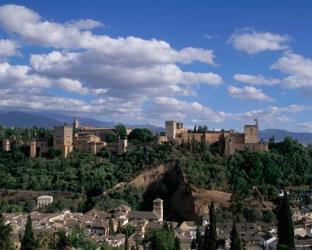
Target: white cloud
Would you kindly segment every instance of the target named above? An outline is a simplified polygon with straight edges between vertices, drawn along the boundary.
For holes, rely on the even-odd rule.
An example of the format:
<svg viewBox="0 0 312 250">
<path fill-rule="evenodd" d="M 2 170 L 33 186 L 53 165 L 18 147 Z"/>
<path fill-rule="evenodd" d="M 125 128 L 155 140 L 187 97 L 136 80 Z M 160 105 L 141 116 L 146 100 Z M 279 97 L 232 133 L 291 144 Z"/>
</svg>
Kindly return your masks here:
<svg viewBox="0 0 312 250">
<path fill-rule="evenodd" d="M 57 86 L 61 87 L 61 88 L 70 92 L 75 92 L 83 94 L 85 94 L 89 93 L 89 90 L 82 85 L 80 81 L 62 77 L 62 78 L 57 79 L 55 82 Z"/>
<path fill-rule="evenodd" d="M 290 105 L 282 107 L 272 106 L 268 107 L 264 109 L 252 110 L 240 113 L 232 114 L 232 119 L 238 120 L 241 121 L 250 121 L 251 119 L 258 118 L 261 122 L 263 125 L 280 128 L 281 124 L 281 122 L 285 125 L 286 123 L 293 122 L 291 118 L 293 114 L 294 115 L 298 113 L 304 112 L 308 113 L 312 112 L 312 106 L 306 105 L 297 105 L 293 104 L 295 105 Z"/>
<path fill-rule="evenodd" d="M 303 122 L 295 124 L 294 130 L 295 128 L 297 132 L 299 130 L 302 131 L 310 131 L 308 132 L 312 131 L 312 122 L 310 121 L 308 122 Z"/>
<path fill-rule="evenodd" d="M 75 25 L 61 24 L 44 20 L 35 12 L 25 7 L 16 5 L 5 5 L 0 8 L 0 24 L 6 31 L 19 35 L 25 41 L 32 44 L 56 48 L 67 48 L 71 49 L 78 48 L 88 49 L 96 51 L 108 60 L 114 59 L 115 62 L 136 64 L 172 63 L 178 62 L 185 63 L 190 63 L 194 61 L 198 61 L 214 65 L 214 55 L 212 50 L 208 50 L 195 48 L 185 48 L 179 51 L 172 48 L 167 42 L 155 39 L 147 40 L 131 36 L 124 38 L 120 37 L 115 39 L 105 35 L 97 35 L 90 32 L 82 30 L 82 26 L 94 27 L 98 25 L 95 20 L 71 22 Z"/>
<path fill-rule="evenodd" d="M 0 57 L 7 57 L 14 56 L 18 54 L 18 45 L 15 41 L 7 39 L 0 39 Z"/>
<path fill-rule="evenodd" d="M 242 88 L 237 87 L 233 86 L 229 86 L 227 90 L 230 95 L 231 96 L 238 99 L 244 100 L 248 100 L 265 101 L 272 100 L 272 98 L 271 98 L 262 92 L 262 90 L 258 89 L 255 88 L 250 86 L 246 86 Z"/>
<path fill-rule="evenodd" d="M 58 23 L 54 21 L 45 20 L 37 13 L 25 7 L 11 4 L 0 7 L 0 24 L 8 33 L 13 34 L 24 42 L 31 44 L 66 50 L 58 51 L 53 51 L 47 54 L 31 55 L 30 63 L 34 72 L 39 75 L 55 81 L 53 84 L 68 91 L 84 94 L 105 94 L 112 97 L 122 97 L 128 99 L 143 99 L 149 96 L 166 96 L 195 94 L 189 85 L 198 84 L 219 85 L 223 83 L 222 77 L 216 73 L 208 72 L 201 72 L 183 71 L 178 63 L 188 64 L 197 61 L 211 65 L 215 65 L 213 51 L 201 48 L 186 47 L 179 50 L 174 49 L 165 41 L 153 39 L 148 40 L 133 36 L 113 38 L 106 35 L 94 34 L 90 29 L 101 26 L 100 22 L 90 19 L 85 19 L 63 23 Z M 81 49 L 78 53 L 76 49 Z"/>
<path fill-rule="evenodd" d="M 247 32 L 237 32 L 232 35 L 228 41 L 228 42 L 232 44 L 235 49 L 243 51 L 249 54 L 254 54 L 265 51 L 270 50 L 274 51 L 279 50 L 283 50 L 288 48 L 287 44 L 290 40 L 289 36 L 285 35 L 281 35 L 268 32 L 245 31 Z"/>
<path fill-rule="evenodd" d="M 229 115 L 224 112 L 216 112 L 212 110 L 212 109 L 197 102 L 192 102 L 182 101 L 172 97 L 156 97 L 146 110 L 145 115 L 149 120 L 154 122 L 157 124 L 161 121 L 168 120 L 187 121 L 193 121 L 205 123 L 212 122 L 222 122 Z"/>
<path fill-rule="evenodd" d="M 312 59 L 303 57 L 303 56 L 289 51 L 285 52 L 283 56 L 279 58 L 277 62 L 270 67 L 273 69 L 279 70 L 284 73 L 289 75 L 283 79 L 284 86 L 288 88 L 299 89 L 308 94 L 311 93 L 312 95 Z"/>
<path fill-rule="evenodd" d="M 47 78 L 31 72 L 31 67 L 24 65 L 15 65 L 13 66 L 7 63 L 3 63 L 1 64 L 0 65 L 0 88 L 15 87 L 36 87 L 40 88 L 44 87 L 48 87 L 50 86 L 50 82 Z"/>
<path fill-rule="evenodd" d="M 73 27 L 82 30 L 88 30 L 103 26 L 104 25 L 100 22 L 92 19 L 81 19 L 79 20 L 74 20 L 70 22 L 69 22 L 65 24 L 69 27 Z"/>
<path fill-rule="evenodd" d="M 89 102 L 74 98 L 56 96 L 45 94 L 35 89 L 23 88 L 25 89 L 8 89 L 10 88 L 0 91 L 0 107 L 7 109 L 12 108 L 22 110 L 28 110 L 49 111 L 85 115 L 91 117 L 95 117 L 99 119 L 106 119 L 108 118 L 123 121 L 136 120 L 140 119 L 142 111 L 141 109 L 142 103 L 125 101 L 119 98 L 105 98 L 95 99 Z"/>
<path fill-rule="evenodd" d="M 66 78 L 75 79 L 85 83 L 90 88 L 106 88 L 111 96 L 123 96 L 128 98 L 132 97 L 137 98 L 138 95 L 142 96 L 169 95 L 178 94 L 172 91 L 172 86 L 177 86 L 181 89 L 188 88 L 187 85 L 192 84 L 198 84 L 219 85 L 223 83 L 222 77 L 214 73 L 206 73 L 184 72 L 178 66 L 174 64 L 143 65 L 137 66 L 116 63 L 114 60 L 110 61 L 95 53 L 89 52 L 61 52 L 55 51 L 48 54 L 34 55 L 31 56 L 31 64 L 35 71 L 44 75 L 55 78 Z"/>
<path fill-rule="evenodd" d="M 280 83 L 280 80 L 275 78 L 267 78 L 261 75 L 240 74 L 235 74 L 233 77 L 236 81 L 249 84 L 256 85 L 267 85 L 271 86 L 276 85 Z"/>
</svg>

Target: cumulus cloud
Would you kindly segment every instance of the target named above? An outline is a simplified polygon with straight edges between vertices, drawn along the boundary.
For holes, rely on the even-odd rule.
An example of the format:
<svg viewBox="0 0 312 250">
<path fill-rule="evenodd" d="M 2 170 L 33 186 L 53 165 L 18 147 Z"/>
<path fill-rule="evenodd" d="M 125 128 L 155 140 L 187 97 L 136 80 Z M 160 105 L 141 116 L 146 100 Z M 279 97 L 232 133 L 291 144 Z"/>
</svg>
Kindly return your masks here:
<svg viewBox="0 0 312 250">
<path fill-rule="evenodd" d="M 240 74 L 235 74 L 233 77 L 236 81 L 248 84 L 257 85 L 267 85 L 271 86 L 276 85 L 280 83 L 280 80 L 275 78 L 267 78 L 261 75 Z"/>
<path fill-rule="evenodd" d="M 109 36 L 92 33 L 91 29 L 101 26 L 103 24 L 93 19 L 84 19 L 62 23 L 46 20 L 37 13 L 23 6 L 8 4 L 0 7 L 0 24 L 8 33 L 13 34 L 24 42 L 45 47 L 50 47 L 54 49 L 66 49 L 52 51 L 46 54 L 32 54 L 30 61 L 31 69 L 40 76 L 53 80 L 53 86 L 57 86 L 68 91 L 84 94 L 105 94 L 112 97 L 122 97 L 128 99 L 144 99 L 150 96 L 168 96 L 194 94 L 194 90 L 189 85 L 198 84 L 219 85 L 224 82 L 221 76 L 212 72 L 201 72 L 183 71 L 178 63 L 187 64 L 197 61 L 215 66 L 214 60 L 215 56 L 213 51 L 208 49 L 188 47 L 178 50 L 173 48 L 165 41 L 154 39 L 148 40 L 133 36 L 113 38 Z"/>
<path fill-rule="evenodd" d="M 308 92 L 312 94 L 312 59 L 303 57 L 303 56 L 289 51 L 285 52 L 283 56 L 279 58 L 277 62 L 270 68 L 278 70 L 288 75 L 288 76 L 283 79 L 284 86 L 288 88 L 299 89 L 305 92 Z"/>
<path fill-rule="evenodd" d="M 191 84 L 198 84 L 219 85 L 223 83 L 223 79 L 220 75 L 213 73 L 206 73 L 184 72 L 176 64 L 143 65 L 119 64 L 114 60 L 108 60 L 92 52 L 64 52 L 54 51 L 48 54 L 32 55 L 30 62 L 35 71 L 44 75 L 55 78 L 63 78 L 78 79 L 86 84 L 90 88 L 105 88 L 111 96 L 123 96 L 129 98 L 137 98 L 138 95 L 161 95 L 165 94 L 170 95 L 177 94 L 177 92 L 172 91 L 172 87 L 182 89 L 185 94 L 185 86 Z"/>
<path fill-rule="evenodd" d="M 269 50 L 274 51 L 287 49 L 288 47 L 287 43 L 289 42 L 290 38 L 286 35 L 281 35 L 268 32 L 263 32 L 249 31 L 243 32 L 237 32 L 233 34 L 228 41 L 228 42 L 232 44 L 235 49 L 243 51 L 249 54 L 254 54 L 265 51 Z"/>
<path fill-rule="evenodd" d="M 198 61 L 214 65 L 214 55 L 212 50 L 208 50 L 197 48 L 185 48 L 179 51 L 172 48 L 167 42 L 155 39 L 147 40 L 131 36 L 125 38 L 121 37 L 115 39 L 105 35 L 96 35 L 84 28 L 93 28 L 99 25 L 99 22 L 92 20 L 85 20 L 73 21 L 71 25 L 47 21 L 42 19 L 39 14 L 25 7 L 11 4 L 0 7 L 0 24 L 6 31 L 19 35 L 25 41 L 29 43 L 39 45 L 56 48 L 66 48 L 71 49 L 75 48 L 90 49 L 96 51 L 109 59 L 115 59 L 115 61 L 129 61 L 132 59 L 141 63 L 149 64 L 156 63 L 172 63 L 176 62 L 187 63 Z"/>
<path fill-rule="evenodd" d="M 50 82 L 48 78 L 35 74 L 31 72 L 31 67 L 30 67 L 26 65 L 11 65 L 7 63 L 3 63 L 1 64 L 0 65 L 0 88 L 15 87 L 32 87 L 43 88 L 48 87 L 50 86 Z"/>
<path fill-rule="evenodd" d="M 81 19 L 79 20 L 74 20 L 67 23 L 65 24 L 69 27 L 78 28 L 76 29 L 84 30 L 88 30 L 103 26 L 104 25 L 100 22 L 92 19 Z"/>
<path fill-rule="evenodd" d="M 227 90 L 230 95 L 231 96 L 238 99 L 244 100 L 248 100 L 265 101 L 272 100 L 272 98 L 263 93 L 262 90 L 250 86 L 246 86 L 242 88 L 237 87 L 233 86 L 229 86 Z"/>
<path fill-rule="evenodd" d="M 92 117 L 100 118 L 104 119 L 108 117 L 112 119 L 126 121 L 133 120 L 137 120 L 141 118 L 142 109 L 141 108 L 141 103 L 134 101 L 135 102 L 124 101 L 124 99 L 107 97 L 107 98 L 94 99 L 90 101 L 86 101 L 75 98 L 55 96 L 44 93 L 35 89 L 26 88 L 17 90 L 8 88 L 0 91 L 0 108 L 10 108 L 22 110 L 34 110 L 60 112 L 65 113 L 85 115 Z"/>
<path fill-rule="evenodd" d="M 4 39 L 0 39 L 0 58 L 3 57 L 7 57 L 14 56 L 18 54 L 18 46 L 17 42 L 13 41 L 14 40 Z"/>
<path fill-rule="evenodd" d="M 312 112 L 312 106 L 310 105 L 298 105 L 292 104 L 294 105 L 283 106 L 285 107 L 271 106 L 264 109 L 252 110 L 240 113 L 232 114 L 232 119 L 238 120 L 241 121 L 247 121 L 251 119 L 258 118 L 261 122 L 261 123 L 265 125 L 270 126 L 280 127 L 280 122 L 286 123 L 291 122 L 292 122 L 291 117 L 293 115 L 301 112 L 305 112 L 309 113 Z"/>
<path fill-rule="evenodd" d="M 175 98 L 171 97 L 156 97 L 146 110 L 145 116 L 149 119 L 155 122 L 163 121 L 168 119 L 172 120 L 184 121 L 187 119 L 193 122 L 200 122 L 204 123 L 213 122 L 222 122 L 225 118 L 229 116 L 226 112 L 216 112 L 212 110 L 212 109 L 197 102 L 190 102 L 179 100 Z"/>
</svg>

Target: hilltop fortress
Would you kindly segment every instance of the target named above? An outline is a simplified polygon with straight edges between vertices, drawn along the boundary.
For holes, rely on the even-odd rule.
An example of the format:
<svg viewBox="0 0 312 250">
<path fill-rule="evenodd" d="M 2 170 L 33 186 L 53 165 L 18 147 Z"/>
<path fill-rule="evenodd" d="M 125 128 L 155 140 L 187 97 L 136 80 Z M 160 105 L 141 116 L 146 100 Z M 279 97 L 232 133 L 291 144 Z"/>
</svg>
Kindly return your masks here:
<svg viewBox="0 0 312 250">
<path fill-rule="evenodd" d="M 165 135 L 161 135 L 157 137 L 157 144 L 161 144 L 165 142 L 173 142 L 178 144 L 187 143 L 197 142 L 199 143 L 204 141 L 209 145 L 218 142 L 224 142 L 224 155 L 232 155 L 237 151 L 241 151 L 245 149 L 255 152 L 261 152 L 268 151 L 268 143 L 258 140 L 258 121 L 256 118 L 255 122 L 257 123 L 250 125 L 244 125 L 244 133 L 235 132 L 232 128 L 231 130 L 210 131 L 205 127 L 202 132 L 195 129 L 192 131 L 184 127 L 183 123 L 174 121 L 165 121 Z"/>
<path fill-rule="evenodd" d="M 98 128 L 81 126 L 76 117 L 71 127 L 66 125 L 54 127 L 53 136 L 53 145 L 48 145 L 47 138 L 39 139 L 33 139 L 26 144 L 29 146 L 29 157 L 34 158 L 40 154 L 48 152 L 49 148 L 61 151 L 63 157 L 65 158 L 74 150 L 79 150 L 93 154 L 97 154 L 103 149 L 114 153 L 121 154 L 127 152 L 128 148 L 128 141 L 127 137 L 131 133 L 132 129 L 127 128 L 123 139 L 119 136 L 114 128 Z M 244 125 L 244 133 L 237 132 L 232 129 L 228 130 L 208 130 L 206 126 L 199 129 L 189 130 L 184 127 L 183 123 L 174 121 L 165 121 L 165 132 L 161 135 L 157 135 L 155 138 L 157 145 L 167 142 L 172 142 L 178 144 L 191 143 L 195 142 L 200 143 L 204 142 L 208 145 L 215 143 L 220 143 L 225 156 L 232 155 L 237 151 L 241 151 L 247 149 L 253 152 L 261 152 L 268 151 L 268 143 L 258 139 L 258 120 L 256 119 L 254 124 L 248 125 Z M 11 142 L 8 138 L 2 141 L 2 147 L 4 151 L 11 151 Z M 113 135 L 117 137 L 112 141 L 108 139 Z"/>
</svg>

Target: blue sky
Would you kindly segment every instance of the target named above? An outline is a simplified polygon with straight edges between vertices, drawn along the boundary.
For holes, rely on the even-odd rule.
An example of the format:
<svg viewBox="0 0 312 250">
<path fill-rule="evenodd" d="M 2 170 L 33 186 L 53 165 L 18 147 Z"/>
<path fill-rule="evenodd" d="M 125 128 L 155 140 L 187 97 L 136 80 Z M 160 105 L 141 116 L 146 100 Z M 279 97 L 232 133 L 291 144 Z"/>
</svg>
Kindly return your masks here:
<svg viewBox="0 0 312 250">
<path fill-rule="evenodd" d="M 96 118 L 102 120 L 163 125 L 165 119 L 181 120 L 191 127 L 195 124 L 208 124 L 209 128 L 234 128 L 241 131 L 242 124 L 251 122 L 258 117 L 262 128 L 279 128 L 297 131 L 312 131 L 312 34 L 311 1 L 260 1 L 78 1 L 42 1 L 1 1 L 0 14 L 0 109 L 53 112 Z"/>
</svg>

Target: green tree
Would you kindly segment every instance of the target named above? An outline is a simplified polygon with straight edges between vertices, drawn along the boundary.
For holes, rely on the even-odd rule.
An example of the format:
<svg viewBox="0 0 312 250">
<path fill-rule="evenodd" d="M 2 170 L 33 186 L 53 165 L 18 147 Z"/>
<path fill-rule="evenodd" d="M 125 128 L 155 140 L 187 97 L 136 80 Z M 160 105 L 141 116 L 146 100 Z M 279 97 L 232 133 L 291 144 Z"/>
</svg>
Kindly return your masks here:
<svg viewBox="0 0 312 250">
<path fill-rule="evenodd" d="M 173 231 L 168 227 L 166 228 L 153 230 L 147 235 L 146 240 L 148 242 L 150 242 L 150 249 L 153 250 L 170 250 L 175 249 L 175 236 Z"/>
<path fill-rule="evenodd" d="M 203 246 L 203 240 L 201 234 L 199 230 L 199 228 L 197 228 L 196 233 L 195 243 L 195 247 L 197 250 L 201 250 Z"/>
<path fill-rule="evenodd" d="M 290 250 L 295 248 L 294 239 L 294 228 L 292 218 L 292 214 L 291 209 L 289 203 L 287 192 L 288 191 L 284 190 L 284 196 L 281 201 L 277 217 L 278 221 L 278 244 L 287 246 Z"/>
<path fill-rule="evenodd" d="M 281 244 L 280 244 L 277 246 L 277 250 L 289 250 L 290 248 L 288 246 Z"/>
<path fill-rule="evenodd" d="M 128 228 L 126 228 L 125 235 L 125 239 L 124 250 L 129 250 L 129 232 Z"/>
<path fill-rule="evenodd" d="M 181 250 L 181 248 L 180 241 L 178 237 L 175 237 L 175 243 L 174 250 Z"/>
<path fill-rule="evenodd" d="M 209 208 L 209 228 L 206 234 L 206 232 L 205 231 L 204 244 L 204 249 L 211 250 L 216 250 L 218 245 L 218 241 L 216 227 L 216 216 L 214 204 L 212 202 Z"/>
<path fill-rule="evenodd" d="M 67 240 L 68 238 L 68 245 L 72 247 L 79 248 L 81 248 L 85 250 L 93 250 L 97 248 L 97 246 L 95 242 L 88 239 L 84 232 L 81 228 L 78 227 L 74 227 L 68 235 Z"/>
<path fill-rule="evenodd" d="M 119 138 L 123 139 L 127 138 L 127 132 L 126 127 L 122 124 L 118 124 L 117 126 L 116 124 L 115 130 Z"/>
<path fill-rule="evenodd" d="M 27 220 L 25 228 L 25 231 L 22 239 L 21 246 L 20 250 L 32 250 L 36 249 L 36 239 L 35 241 L 32 225 L 32 220 L 30 216 L 30 214 L 28 214 Z"/>
<path fill-rule="evenodd" d="M 62 229 L 56 233 L 56 248 L 59 250 L 64 250 L 68 244 L 68 242 L 66 234 L 64 230 Z"/>
<path fill-rule="evenodd" d="M 191 250 L 196 250 L 197 248 L 196 244 L 196 240 L 197 239 L 193 238 L 191 244 Z"/>
<path fill-rule="evenodd" d="M 242 245 L 239 234 L 237 231 L 235 219 L 233 219 L 233 224 L 230 236 L 230 240 L 231 242 L 230 246 L 230 250 L 243 250 Z"/>
<path fill-rule="evenodd" d="M 153 140 L 153 135 L 151 131 L 145 128 L 136 128 L 129 134 L 128 138 L 130 141 L 134 141 L 138 142 L 143 143 L 149 142 Z"/>
<path fill-rule="evenodd" d="M 49 250 L 51 245 L 52 245 L 52 240 L 50 236 L 47 232 L 41 232 L 37 235 L 36 239 L 37 237 L 37 243 L 36 243 L 38 247 L 38 249 L 43 250 Z"/>
<path fill-rule="evenodd" d="M 10 225 L 5 225 L 5 220 L 2 214 L 0 214 L 0 249 L 8 250 L 12 250 L 14 249 L 13 244 L 10 237 L 11 237 L 11 229 Z"/>
</svg>

